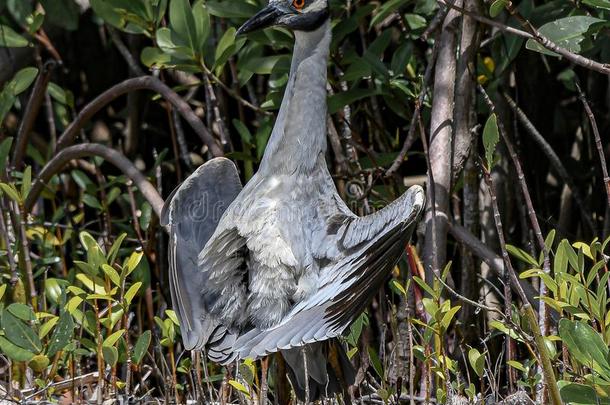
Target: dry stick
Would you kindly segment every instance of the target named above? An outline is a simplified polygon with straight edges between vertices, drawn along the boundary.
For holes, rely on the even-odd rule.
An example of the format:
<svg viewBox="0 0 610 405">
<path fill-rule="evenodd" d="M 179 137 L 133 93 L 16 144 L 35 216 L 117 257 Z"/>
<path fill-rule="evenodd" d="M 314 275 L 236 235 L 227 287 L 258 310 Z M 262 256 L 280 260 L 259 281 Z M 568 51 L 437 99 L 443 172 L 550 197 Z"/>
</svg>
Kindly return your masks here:
<svg viewBox="0 0 610 405">
<path fill-rule="evenodd" d="M 171 110 L 172 114 L 173 122 L 180 153 L 180 156 L 187 168 L 192 169 L 193 164 L 191 160 L 187 144 L 186 139 L 180 117 L 177 112 L 173 107 Z"/>
<path fill-rule="evenodd" d="M 505 143 L 514 166 L 517 173 L 518 179 L 526 205 L 529 219 L 535 235 L 539 248 L 543 253 L 543 272 L 548 275 L 551 273 L 550 264 L 549 251 L 547 247 L 539 224 L 520 161 L 515 148 L 508 137 L 502 121 L 499 116 L 497 122 L 500 135 Z M 539 327 L 541 335 L 546 337 L 548 326 L 548 317 L 547 308 L 545 303 L 541 298 L 539 306 Z M 494 104 L 485 90 L 482 85 L 477 85 L 480 91 L 491 112 L 495 113 L 496 109 Z M 540 280 L 539 296 L 543 298 L 546 294 L 546 285 Z M 543 390 L 539 390 L 537 395 L 543 395 Z M 542 385 L 549 382 L 543 380 Z"/>
<path fill-rule="evenodd" d="M 11 162 L 12 168 L 20 169 L 22 161 L 25 155 L 30 133 L 37 117 L 41 106 L 45 98 L 47 88 L 53 71 L 56 66 L 56 62 L 52 60 L 44 64 L 42 71 L 36 81 L 25 109 L 16 140 L 13 155 Z"/>
<path fill-rule="evenodd" d="M 144 70 L 141 68 L 140 64 L 136 61 L 116 30 L 107 26 L 112 41 L 121 55 L 125 60 L 130 70 L 134 75 L 139 76 L 144 76 L 145 74 Z"/>
<path fill-rule="evenodd" d="M 216 143 L 211 133 L 203 124 L 187 103 L 175 92 L 157 78 L 152 76 L 144 76 L 142 77 L 128 79 L 112 87 L 104 92 L 84 107 L 79 113 L 75 119 L 66 129 L 59 139 L 57 145 L 56 150 L 61 150 L 72 144 L 79 132 L 88 121 L 99 111 L 106 105 L 122 95 L 132 91 L 147 89 L 158 93 L 175 107 L 185 120 L 186 120 L 201 139 L 208 147 L 213 156 L 223 156 L 222 150 Z"/>
<path fill-rule="evenodd" d="M 215 90 L 210 81 L 210 76 L 206 74 L 204 77 L 204 85 L 208 95 L 206 99 L 211 103 L 213 113 L 214 117 L 214 122 L 216 125 L 216 129 L 221 141 L 224 150 L 233 150 L 233 147 L 230 138 L 228 134 L 228 130 L 222 117 L 219 106 L 219 101 Z"/>
<path fill-rule="evenodd" d="M 511 141 L 509 140 L 501 120 L 498 118 L 498 129 L 515 167 L 523 196 L 527 209 L 529 218 L 540 249 L 544 254 L 543 270 L 546 274 L 550 274 L 551 270 L 551 265 L 549 257 L 549 251 L 546 247 L 540 226 L 525 179 L 519 158 L 515 149 Z M 539 323 L 536 327 L 535 334 L 540 334 L 541 343 L 543 347 L 537 347 L 543 357 L 542 351 L 544 351 L 547 357 L 549 356 L 544 345 L 544 337 L 546 334 L 548 317 L 544 301 L 540 300 L 538 311 L 540 315 Z M 552 398 L 557 387 L 552 368 L 545 370 L 544 358 L 542 366 L 545 377 L 543 384 L 547 384 Z M 479 85 L 478 88 L 492 113 L 496 111 L 495 106 L 489 97 L 483 86 Z M 544 284 L 541 280 L 539 294 L 542 298 L 546 293 L 546 289 Z M 530 321 L 536 321 L 534 316 Z M 553 376 L 548 376 L 549 372 Z M 552 381 L 547 378 L 551 377 Z M 505 245 L 502 249 L 506 249 Z"/>
<path fill-rule="evenodd" d="M 489 168 L 483 168 L 485 181 L 488 187 L 491 199 L 491 203 L 494 215 L 494 221 L 498 231 L 500 242 L 501 244 L 505 244 L 503 230 L 502 232 L 503 227 L 497 201 L 497 195 L 491 178 L 491 174 Z M 505 313 L 504 314 L 506 319 L 511 319 L 512 311 L 512 296 L 510 286 L 509 266 L 510 262 L 505 256 L 504 248 L 502 249 L 505 265 L 502 277 L 504 288 L 503 292 L 504 296 Z M 509 392 L 512 393 L 514 388 L 515 378 L 515 374 L 512 370 L 510 363 L 513 359 L 513 343 L 510 335 L 506 335 L 506 371 L 508 378 L 509 388 Z"/>
<path fill-rule="evenodd" d="M 502 258 L 498 256 L 481 241 L 468 230 L 461 225 L 449 223 L 449 231 L 458 242 L 466 246 L 478 257 L 485 262 L 496 275 L 501 277 L 504 271 L 504 267 Z M 510 285 L 517 294 L 519 289 L 523 290 L 528 302 L 536 308 L 538 307 L 538 301 L 534 298 L 539 294 L 531 284 L 526 281 L 518 279 L 511 279 Z"/>
<path fill-rule="evenodd" d="M 11 272 L 11 276 L 10 283 L 13 288 L 16 285 L 19 279 L 17 264 L 15 263 L 14 256 L 12 250 L 11 243 L 9 235 L 9 231 L 6 225 L 5 218 L 4 214 L 5 214 L 4 200 L 0 198 L 0 232 L 3 236 L 4 242 L 6 246 L 7 255 L 9 263 L 9 267 Z"/>
<path fill-rule="evenodd" d="M 571 62 L 589 69 L 606 75 L 610 74 L 610 64 L 603 64 L 574 53 L 556 44 L 537 30 L 526 18 L 521 15 L 511 2 L 507 2 L 506 7 L 510 14 L 515 17 L 528 32 L 533 35 L 533 39 L 541 45 L 549 50 L 559 54 Z"/>
<path fill-rule="evenodd" d="M 598 127 L 596 121 L 595 117 L 587 101 L 586 97 L 579 84 L 576 82 L 575 84 L 578 91 L 580 99 L 583 104 L 585 111 L 590 121 L 592 129 L 594 135 L 602 172 L 604 178 L 604 182 L 606 187 L 606 192 L 608 201 L 608 205 L 610 208 L 610 176 L 609 176 L 604 152 L 602 143 Z"/>
<path fill-rule="evenodd" d="M 534 141 L 541 149 L 555 170 L 562 180 L 573 193 L 574 199 L 579 206 L 583 219 L 592 231 L 595 229 L 590 217 L 587 213 L 584 201 L 576 186 L 572 178 L 558 156 L 544 137 L 537 129 L 524 112 L 507 93 L 503 93 L 504 97 L 520 122 Z"/>
<path fill-rule="evenodd" d="M 435 72 L 430 124 L 428 152 L 431 168 L 434 175 L 434 182 L 429 185 L 428 190 L 435 190 L 435 200 L 427 200 L 424 221 L 426 225 L 423 259 L 425 266 L 426 280 L 430 281 L 434 280 L 433 275 L 438 275 L 446 260 L 447 250 L 447 224 L 440 217 L 448 216 L 449 210 L 449 196 L 451 184 L 451 167 L 450 160 L 452 145 L 454 103 L 455 99 L 454 94 L 457 59 L 457 40 L 456 25 L 459 20 L 459 14 L 454 10 L 450 10 L 445 19 L 438 43 L 438 54 Z"/>
<path fill-rule="evenodd" d="M 235 91 L 229 87 L 221 80 L 210 70 L 203 64 L 200 66 L 203 68 L 204 72 L 212 81 L 216 83 L 228 94 L 235 99 L 244 106 L 260 114 L 267 116 L 274 115 L 270 111 L 266 111 L 259 107 L 253 104 L 246 100 L 242 97 Z"/>
<path fill-rule="evenodd" d="M 523 24 L 526 25 L 529 32 L 517 29 L 506 25 L 499 22 L 469 11 L 457 6 L 448 3 L 444 0 L 437 0 L 439 3 L 444 4 L 469 16 L 480 22 L 494 27 L 505 32 L 526 38 L 534 40 L 547 49 L 559 54 L 571 62 L 589 69 L 605 74 L 610 74 L 610 65 L 597 62 L 573 53 L 568 50 L 557 45 L 549 39 L 545 37 L 517 12 L 512 8 L 508 10 Z"/>
<path fill-rule="evenodd" d="M 120 169 L 127 177 L 133 181 L 147 201 L 149 202 L 157 215 L 160 216 L 164 202 L 156 189 L 136 167 L 124 155 L 117 151 L 101 144 L 82 144 L 69 147 L 61 151 L 45 165 L 34 182 L 25 202 L 24 207 L 26 213 L 30 212 L 35 203 L 47 182 L 65 166 L 68 162 L 72 160 L 90 156 L 97 156 L 102 158 Z"/>
<path fill-rule="evenodd" d="M 493 208 L 495 221 L 501 248 L 503 260 L 512 282 L 517 288 L 517 292 L 524 305 L 525 316 L 533 333 L 536 346 L 539 352 L 540 360 L 545 380 L 550 393 L 551 400 L 554 405 L 560 405 L 562 404 L 557 384 L 547 347 L 544 338 L 541 333 L 534 311 L 519 283 L 519 279 L 512 265 L 506 246 L 503 228 L 501 223 L 499 210 L 495 196 L 493 181 L 488 171 L 485 171 L 485 177 L 488 184 L 488 188 L 489 192 L 494 194 L 491 199 Z"/>
<path fill-rule="evenodd" d="M 475 77 L 471 72 L 476 71 L 476 52 L 479 48 L 478 24 L 471 16 L 462 15 L 462 28 L 460 40 L 460 52 L 457 65 L 456 78 L 454 120 L 455 129 L 453 142 L 454 146 L 452 155 L 453 181 L 460 174 L 470 153 L 476 133 L 472 131 L 473 121 L 473 97 L 475 90 Z M 464 8 L 473 11 L 477 11 L 477 0 L 465 0 Z"/>
</svg>

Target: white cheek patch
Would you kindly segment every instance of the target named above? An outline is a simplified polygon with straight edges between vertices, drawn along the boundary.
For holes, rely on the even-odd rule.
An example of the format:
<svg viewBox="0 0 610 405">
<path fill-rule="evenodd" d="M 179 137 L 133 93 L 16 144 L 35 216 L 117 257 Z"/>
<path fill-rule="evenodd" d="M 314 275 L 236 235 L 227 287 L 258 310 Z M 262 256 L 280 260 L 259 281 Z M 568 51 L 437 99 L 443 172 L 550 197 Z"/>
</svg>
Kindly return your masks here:
<svg viewBox="0 0 610 405">
<path fill-rule="evenodd" d="M 327 8 L 327 0 L 316 0 L 311 4 L 307 7 L 302 10 L 302 13 L 307 13 L 312 12 L 321 11 Z"/>
</svg>

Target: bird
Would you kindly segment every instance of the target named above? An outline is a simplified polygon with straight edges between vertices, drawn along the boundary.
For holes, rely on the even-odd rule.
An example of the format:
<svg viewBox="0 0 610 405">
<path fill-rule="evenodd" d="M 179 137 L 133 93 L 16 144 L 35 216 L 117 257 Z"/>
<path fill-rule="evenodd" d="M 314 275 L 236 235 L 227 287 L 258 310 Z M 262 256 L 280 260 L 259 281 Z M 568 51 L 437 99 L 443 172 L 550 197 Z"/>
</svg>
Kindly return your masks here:
<svg viewBox="0 0 610 405">
<path fill-rule="evenodd" d="M 421 186 L 413 186 L 387 206 L 367 216 L 356 216 L 340 197 L 327 166 L 327 62 L 332 34 L 328 0 L 271 0 L 264 8 L 245 22 L 236 33 L 240 35 L 273 26 L 280 26 L 293 31 L 295 41 L 289 77 L 275 124 L 257 171 L 242 188 L 236 164 L 223 157 L 211 159 L 193 172 L 166 200 L 160 222 L 169 228 L 169 280 L 172 305 L 179 318 L 183 343 L 187 350 L 204 350 L 210 360 L 223 365 L 247 358 L 258 359 L 279 351 L 288 365 L 289 376 L 298 398 L 327 396 L 338 392 L 337 380 L 353 384 L 354 374 L 343 347 L 335 341 L 364 310 L 390 276 L 413 232 L 425 203 L 425 194 Z M 338 360 L 329 366 L 330 350 Z"/>
</svg>

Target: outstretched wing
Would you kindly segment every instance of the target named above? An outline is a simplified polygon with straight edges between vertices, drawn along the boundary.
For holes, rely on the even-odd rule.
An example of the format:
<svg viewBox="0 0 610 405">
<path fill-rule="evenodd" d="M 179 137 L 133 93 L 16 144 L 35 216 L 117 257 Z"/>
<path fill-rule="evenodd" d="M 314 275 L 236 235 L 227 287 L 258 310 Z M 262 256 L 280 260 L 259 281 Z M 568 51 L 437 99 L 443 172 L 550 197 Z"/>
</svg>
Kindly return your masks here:
<svg viewBox="0 0 610 405">
<path fill-rule="evenodd" d="M 206 312 L 202 293 L 205 281 L 204 274 L 198 267 L 198 256 L 215 230 L 224 212 L 241 191 L 242 187 L 235 165 L 227 158 L 215 158 L 201 166 L 168 197 L 161 215 L 161 224 L 169 226 L 170 239 L 169 254 L 170 263 L 169 279 L 172 304 L 179 318 L 183 341 L 186 349 L 202 349 L 206 343 L 218 341 L 225 335 L 226 329 L 210 314 Z"/>
<path fill-rule="evenodd" d="M 405 194 L 382 210 L 372 215 L 361 218 L 347 216 L 334 224 L 328 232 L 336 234 L 336 240 L 345 256 L 335 263 L 321 269 L 319 290 L 305 301 L 298 303 L 279 325 L 267 330 L 254 329 L 239 337 L 234 344 L 234 349 L 240 358 L 257 358 L 279 350 L 284 350 L 327 339 L 340 335 L 359 313 L 363 311 L 385 281 L 391 270 L 400 257 L 424 206 L 424 193 L 421 187 L 412 187 Z"/>
</svg>

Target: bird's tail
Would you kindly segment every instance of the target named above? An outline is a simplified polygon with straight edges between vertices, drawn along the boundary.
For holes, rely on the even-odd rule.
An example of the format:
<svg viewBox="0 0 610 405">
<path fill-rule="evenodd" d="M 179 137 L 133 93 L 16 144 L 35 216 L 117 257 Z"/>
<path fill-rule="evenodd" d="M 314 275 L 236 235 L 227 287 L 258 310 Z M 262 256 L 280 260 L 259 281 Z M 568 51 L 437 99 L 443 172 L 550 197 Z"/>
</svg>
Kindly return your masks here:
<svg viewBox="0 0 610 405">
<path fill-rule="evenodd" d="M 332 397 L 337 394 L 344 394 L 344 398 L 348 404 L 347 387 L 354 384 L 356 372 L 341 344 L 335 338 L 324 342 L 317 342 L 302 347 L 285 350 L 281 352 L 288 366 L 288 376 L 299 400 L 312 402 L 323 397 Z"/>
</svg>

